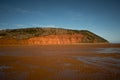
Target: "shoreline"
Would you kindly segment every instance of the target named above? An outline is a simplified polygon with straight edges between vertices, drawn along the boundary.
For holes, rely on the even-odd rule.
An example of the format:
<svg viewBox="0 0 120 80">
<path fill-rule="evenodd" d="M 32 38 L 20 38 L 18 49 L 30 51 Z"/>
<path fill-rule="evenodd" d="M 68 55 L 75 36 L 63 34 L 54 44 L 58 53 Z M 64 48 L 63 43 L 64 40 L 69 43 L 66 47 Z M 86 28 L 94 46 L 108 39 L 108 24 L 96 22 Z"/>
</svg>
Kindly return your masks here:
<svg viewBox="0 0 120 80">
<path fill-rule="evenodd" d="M 25 45 L 21 44 L 23 45 L 15 44 L 13 44 L 9 45 L 11 44 L 1 45 L 0 43 L 0 47 L 5 47 L 14 46 L 18 47 L 16 46 L 32 46 L 30 47 L 35 46 L 44 46 L 48 47 L 53 46 L 59 46 L 57 47 L 62 46 L 80 46 L 81 48 L 84 47 L 84 48 L 89 47 L 90 48 L 91 47 L 98 48 L 102 47 L 107 48 L 116 47 L 120 47 L 120 43 L 80 43 L 78 44 L 43 44 L 39 45 L 35 44 L 23 44 Z"/>
</svg>

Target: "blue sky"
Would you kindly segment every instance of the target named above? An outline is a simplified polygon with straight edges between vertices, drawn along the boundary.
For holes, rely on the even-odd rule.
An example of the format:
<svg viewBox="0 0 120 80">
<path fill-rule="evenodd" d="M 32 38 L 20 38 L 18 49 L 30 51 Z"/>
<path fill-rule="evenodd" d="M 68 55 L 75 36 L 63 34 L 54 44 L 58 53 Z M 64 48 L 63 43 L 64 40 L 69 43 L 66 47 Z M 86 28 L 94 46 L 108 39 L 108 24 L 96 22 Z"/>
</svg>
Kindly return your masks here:
<svg viewBox="0 0 120 80">
<path fill-rule="evenodd" d="M 81 30 L 88 30 L 95 33 L 100 36 L 103 37 L 109 41 L 113 43 L 120 43 L 120 0 L 0 0 L 0 29 L 11 29 L 16 28 L 35 27 L 54 27 L 74 29 Z"/>
</svg>

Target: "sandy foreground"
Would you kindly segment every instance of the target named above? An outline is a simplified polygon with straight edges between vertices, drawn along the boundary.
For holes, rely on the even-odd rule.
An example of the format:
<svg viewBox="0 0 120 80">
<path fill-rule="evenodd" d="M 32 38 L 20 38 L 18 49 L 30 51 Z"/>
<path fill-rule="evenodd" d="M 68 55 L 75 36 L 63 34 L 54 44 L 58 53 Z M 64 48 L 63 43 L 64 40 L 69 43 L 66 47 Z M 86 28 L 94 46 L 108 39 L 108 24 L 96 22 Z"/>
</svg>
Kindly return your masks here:
<svg viewBox="0 0 120 80">
<path fill-rule="evenodd" d="M 33 46 L 34 45 L 25 46 L 27 45 L 21 46 L 0 46 L 0 80 L 120 80 L 120 44 L 75 44 L 73 45 L 45 45 L 37 46 L 39 45 Z"/>
</svg>

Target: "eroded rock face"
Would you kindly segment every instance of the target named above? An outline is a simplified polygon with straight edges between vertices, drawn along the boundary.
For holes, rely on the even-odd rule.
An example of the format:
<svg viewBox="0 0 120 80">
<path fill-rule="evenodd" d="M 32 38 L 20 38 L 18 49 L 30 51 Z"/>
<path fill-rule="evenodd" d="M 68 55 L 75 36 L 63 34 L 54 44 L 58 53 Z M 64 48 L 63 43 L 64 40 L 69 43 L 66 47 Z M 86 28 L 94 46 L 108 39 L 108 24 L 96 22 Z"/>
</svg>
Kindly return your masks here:
<svg viewBox="0 0 120 80">
<path fill-rule="evenodd" d="M 77 34 L 73 34 L 75 35 L 52 35 L 40 37 L 31 38 L 27 40 L 28 42 L 28 44 L 70 44 L 77 43 L 81 43 L 81 39 L 83 38 L 83 35 L 78 34 L 80 35 Z"/>
<path fill-rule="evenodd" d="M 12 45 L 16 44 L 20 44 L 21 46 L 21 44 L 36 45 L 41 45 L 56 44 L 71 44 L 84 43 L 84 40 L 88 41 L 86 42 L 88 43 L 92 42 L 90 43 L 96 43 L 100 42 L 99 39 L 95 39 L 97 38 L 90 40 L 85 39 L 87 38 L 87 37 L 81 34 L 73 34 L 71 35 L 54 35 L 42 36 L 30 38 L 29 39 L 19 40 L 12 39 L 6 40 L 0 40 L 0 44 L 14 44 Z"/>
</svg>

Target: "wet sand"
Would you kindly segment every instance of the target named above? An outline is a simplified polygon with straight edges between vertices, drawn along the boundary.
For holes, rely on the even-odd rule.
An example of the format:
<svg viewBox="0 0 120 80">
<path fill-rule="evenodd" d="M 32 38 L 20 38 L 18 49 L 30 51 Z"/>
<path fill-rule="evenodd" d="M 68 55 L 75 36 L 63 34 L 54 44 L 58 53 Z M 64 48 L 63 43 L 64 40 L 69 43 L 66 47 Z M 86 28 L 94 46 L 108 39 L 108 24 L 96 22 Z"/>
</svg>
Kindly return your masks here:
<svg viewBox="0 0 120 80">
<path fill-rule="evenodd" d="M 23 45 L 25 46 L 0 46 L 0 80 L 120 80 L 120 44 L 75 44 L 73 45 L 52 45 L 31 46 L 29 45 L 30 46 Z"/>
</svg>

